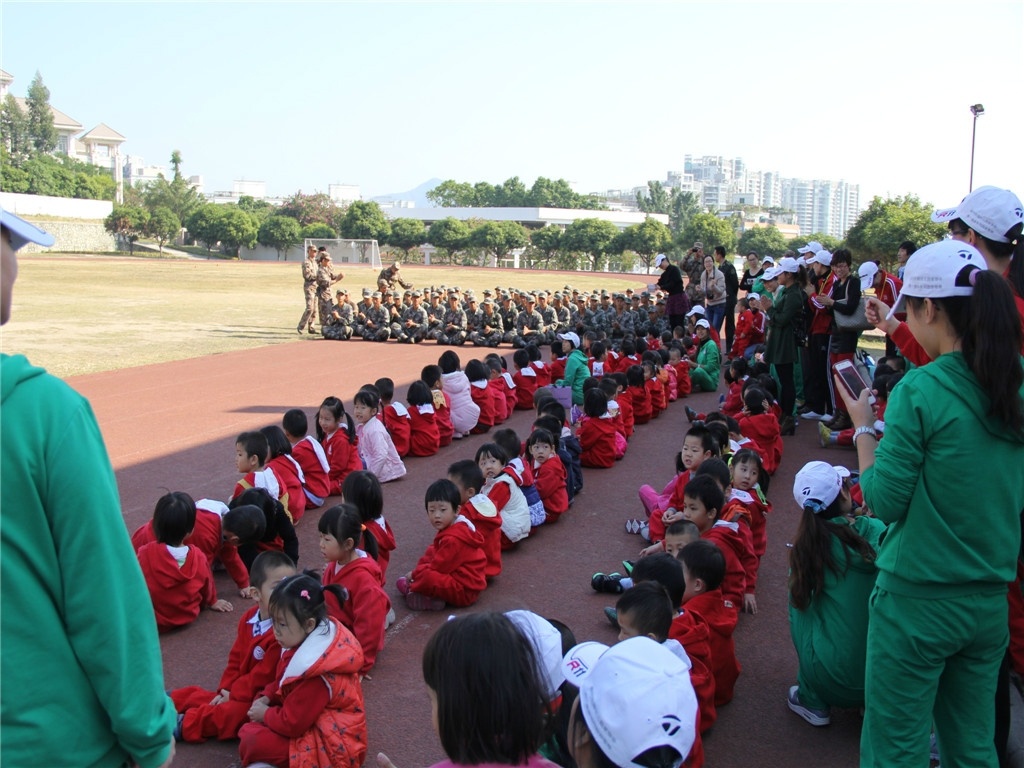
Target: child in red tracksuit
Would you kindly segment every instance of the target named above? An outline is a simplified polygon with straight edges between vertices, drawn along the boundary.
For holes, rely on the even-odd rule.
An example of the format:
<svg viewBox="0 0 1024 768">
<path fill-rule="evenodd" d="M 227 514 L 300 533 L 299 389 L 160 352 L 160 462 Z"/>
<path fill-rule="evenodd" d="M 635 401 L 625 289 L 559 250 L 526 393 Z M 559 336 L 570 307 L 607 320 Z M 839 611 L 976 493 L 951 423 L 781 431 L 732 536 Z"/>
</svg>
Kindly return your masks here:
<svg viewBox="0 0 1024 768">
<path fill-rule="evenodd" d="M 208 499 L 202 499 L 195 503 L 196 510 L 194 528 L 187 540 L 188 546 L 196 548 L 205 556 L 212 572 L 214 562 L 219 559 L 244 598 L 249 596 L 250 575 L 238 552 L 235 542 L 252 543 L 252 537 L 238 535 L 232 528 L 232 524 L 241 516 L 233 513 L 221 502 Z M 144 545 L 157 541 L 151 520 L 135 531 L 131 538 L 133 548 L 137 553 Z M 191 497 L 178 491 L 169 495 L 182 497 L 183 503 L 191 503 Z M 246 526 L 242 522 L 234 526 L 241 530 Z"/>
<path fill-rule="evenodd" d="M 319 507 L 330 493 L 329 480 L 330 467 L 327 456 L 323 448 L 317 440 L 308 435 L 308 422 L 305 412 L 300 409 L 291 409 L 284 414 L 282 421 L 282 427 L 286 437 L 291 445 L 291 455 L 301 468 L 303 480 L 303 489 L 307 503 L 307 508 Z"/>
<path fill-rule="evenodd" d="M 329 495 L 339 495 L 342 483 L 347 474 L 354 470 L 363 468 L 362 461 L 359 455 L 355 425 L 350 415 L 345 411 L 342 401 L 336 397 L 326 397 L 319 409 L 317 424 L 317 438 L 323 447 L 328 459 L 329 467 Z"/>
<path fill-rule="evenodd" d="M 638 366 L 632 366 L 625 372 L 628 386 L 626 391 L 632 396 L 633 419 L 636 425 L 648 423 L 652 417 L 652 403 L 650 394 L 646 387 L 646 381 L 643 367 Z"/>
<path fill-rule="evenodd" d="M 151 597 L 158 630 L 163 632 L 189 624 L 196 619 L 202 606 L 220 612 L 229 612 L 234 609 L 229 602 L 217 599 L 212 574 L 204 554 L 195 547 L 186 546 L 183 542 L 192 532 L 195 524 L 196 510 L 193 500 L 186 493 L 167 493 L 158 500 L 152 520 L 156 541 L 144 545 L 138 550 L 137 555 Z"/>
<path fill-rule="evenodd" d="M 740 530 L 741 523 L 719 520 L 718 516 L 725 504 L 725 495 L 715 479 L 708 475 L 701 475 L 690 480 L 684 491 L 686 505 L 683 511 L 684 517 L 697 525 L 701 532 L 702 538 L 713 542 L 720 548 L 725 558 L 726 570 L 721 587 L 723 596 L 738 609 L 756 613 L 756 601 L 752 589 L 752 584 L 748 587 L 748 574 L 756 575 L 756 561 L 749 540 L 749 534 L 745 537 Z"/>
<path fill-rule="evenodd" d="M 465 369 L 465 374 L 470 383 L 470 393 L 472 400 L 479 408 L 479 414 L 476 425 L 471 431 L 474 434 L 486 433 L 496 422 L 495 406 L 492 391 L 488 388 L 489 370 L 482 361 L 474 359 L 467 362 Z"/>
<path fill-rule="evenodd" d="M 505 382 L 502 376 L 503 371 L 500 362 L 493 357 L 484 361 L 484 365 L 488 368 L 489 378 L 487 384 L 488 391 L 492 397 L 494 414 L 494 424 L 499 425 L 505 421 L 509 415 L 506 396 Z"/>
<path fill-rule="evenodd" d="M 409 407 L 408 411 L 411 429 L 409 454 L 413 456 L 430 456 L 436 454 L 440 446 L 440 432 L 437 421 L 432 392 L 427 384 L 420 379 L 411 383 L 407 395 Z"/>
<path fill-rule="evenodd" d="M 613 399 L 618 406 L 621 423 L 624 437 L 628 439 L 633 434 L 635 427 L 633 404 L 633 395 L 629 390 L 625 372 L 618 372 L 611 375 L 616 383 L 616 393 Z"/>
<path fill-rule="evenodd" d="M 509 458 L 504 470 L 516 481 L 526 501 L 530 517 L 531 529 L 544 523 L 546 518 L 546 513 L 538 491 L 536 487 L 532 470 L 529 462 L 524 460 L 520 455 L 522 444 L 514 430 L 510 429 L 504 429 L 496 432 L 493 436 L 495 444 L 501 447 Z"/>
<path fill-rule="evenodd" d="M 518 404 L 517 386 L 512 375 L 507 372 L 504 359 L 496 353 L 490 353 L 485 360 L 498 374 L 499 382 L 497 386 L 503 394 L 505 401 L 505 419 L 510 418 Z"/>
<path fill-rule="evenodd" d="M 674 343 L 669 348 L 669 363 L 676 375 L 676 391 L 679 398 L 685 397 L 690 394 L 692 387 L 689 371 L 689 366 L 683 359 L 683 351 L 681 345 Z"/>
<path fill-rule="evenodd" d="M 485 481 L 481 470 L 475 461 L 468 459 L 452 463 L 448 468 L 448 479 L 456 485 L 460 492 L 460 505 L 457 509 L 458 515 L 466 518 L 481 537 L 481 548 L 485 557 L 484 575 L 488 581 L 501 573 L 501 546 L 502 518 L 495 505 L 482 491 Z"/>
<path fill-rule="evenodd" d="M 324 585 L 336 584 L 347 590 L 347 598 L 339 604 L 328 597 L 328 612 L 353 633 L 363 652 L 363 664 L 359 671 L 363 675 L 368 673 L 384 643 L 386 617 L 391 608 L 390 600 L 383 589 L 381 572 L 376 560 L 377 543 L 372 533 L 364 528 L 359 512 L 354 505 L 343 503 L 327 510 L 321 515 L 318 525 L 321 553 L 326 561 L 322 580 Z"/>
<path fill-rule="evenodd" d="M 545 508 L 546 515 L 545 523 L 555 523 L 568 509 L 568 494 L 566 484 L 566 469 L 557 453 L 558 441 L 551 433 L 543 429 L 535 429 L 527 440 L 526 447 L 533 460 L 532 467 L 538 492 Z"/>
<path fill-rule="evenodd" d="M 677 520 L 684 519 L 683 510 L 685 506 L 684 492 L 686 485 L 697 470 L 703 461 L 719 455 L 720 449 L 715 439 L 704 425 L 692 425 L 684 438 L 682 449 L 678 455 L 677 475 L 671 485 L 671 491 L 667 502 L 662 502 L 663 497 L 647 484 L 640 489 L 639 494 L 645 509 L 650 508 L 648 538 L 654 544 L 664 539 L 666 527 Z M 631 532 L 641 532 L 631 530 L 633 521 L 627 521 L 627 529 Z"/>
<path fill-rule="evenodd" d="M 615 439 L 618 432 L 615 423 L 608 410 L 608 400 L 604 392 L 599 387 L 588 390 L 584 397 L 584 411 L 586 415 L 577 428 L 577 436 L 582 450 L 580 459 L 583 467 L 609 468 L 613 466 L 616 459 L 616 444 Z"/>
<path fill-rule="evenodd" d="M 530 359 L 530 365 L 536 373 L 538 387 L 546 387 L 551 385 L 552 380 L 550 367 L 543 362 L 542 355 L 539 347 L 532 342 L 525 347 Z"/>
<path fill-rule="evenodd" d="M 315 577 L 299 573 L 281 582 L 271 595 L 269 607 L 274 624 L 274 632 L 282 650 L 275 677 L 249 709 L 250 721 L 239 730 L 241 763 L 245 766 L 260 762 L 293 768 L 359 768 L 366 755 L 366 717 L 358 671 L 363 666 L 363 655 L 358 643 L 349 630 L 328 614 L 325 593 L 332 593 L 342 602 L 345 594 L 337 585 L 322 586 Z"/>
<path fill-rule="evenodd" d="M 759 294 L 748 294 L 745 298 L 739 300 L 740 314 L 736 324 L 734 343 L 729 355 L 734 358 L 743 358 L 748 347 L 764 343 L 766 323 L 766 316 L 760 310 Z"/>
<path fill-rule="evenodd" d="M 174 737 L 187 742 L 202 742 L 208 739 L 233 739 L 238 737 L 239 730 L 248 720 L 248 709 L 265 687 L 273 681 L 281 651 L 273 632 L 269 609 L 270 596 L 277 584 L 296 573 L 295 567 L 290 558 L 282 552 L 268 551 L 260 554 L 254 561 L 247 593 L 258 602 L 242 616 L 238 624 L 236 637 L 229 654 L 228 663 L 214 692 L 195 686 L 169 691 L 179 717 Z"/>
<path fill-rule="evenodd" d="M 644 385 L 650 400 L 651 406 L 651 419 L 657 418 L 666 409 L 667 405 L 663 384 L 658 377 L 658 371 L 656 366 L 653 362 L 645 361 L 642 367 L 644 379 Z"/>
<path fill-rule="evenodd" d="M 242 432 L 235 440 L 237 470 L 243 477 L 236 484 L 231 496 L 232 500 L 251 488 L 263 488 L 274 498 L 281 502 L 290 520 L 295 521 L 286 505 L 288 498 L 288 491 L 283 485 L 280 478 L 274 470 L 266 465 L 269 455 L 269 445 L 266 437 L 261 431 Z"/>
<path fill-rule="evenodd" d="M 443 375 L 440 367 L 436 365 L 427 365 L 422 369 L 421 380 L 430 388 L 438 432 L 440 447 L 447 446 L 453 442 L 454 428 L 451 418 L 451 398 L 443 389 Z"/>
<path fill-rule="evenodd" d="M 683 606 L 695 618 L 707 624 L 709 631 L 709 644 L 711 652 L 712 670 L 715 681 L 715 695 L 714 700 L 716 707 L 728 703 L 733 698 L 735 685 L 741 670 L 735 654 L 734 632 L 738 617 L 735 607 L 723 596 L 720 586 L 725 573 L 725 559 L 720 549 L 712 541 L 700 540 L 685 546 L 677 555 L 683 566 L 686 589 L 683 599 Z"/>
<path fill-rule="evenodd" d="M 391 378 L 381 377 L 374 384 L 380 395 L 380 418 L 392 440 L 399 457 L 403 458 L 409 454 L 411 446 L 411 420 L 409 411 L 402 402 L 393 402 L 394 396 L 394 383 Z"/>
<path fill-rule="evenodd" d="M 442 610 L 449 604 L 456 607 L 464 607 L 474 603 L 487 584 L 485 573 L 487 559 L 482 549 L 483 538 L 472 521 L 459 512 L 465 507 L 459 487 L 449 479 L 441 479 L 431 484 L 424 496 L 429 522 L 437 532 L 433 541 L 412 572 L 395 583 L 399 591 L 405 595 L 408 606 L 414 610 Z"/>
<path fill-rule="evenodd" d="M 550 377 L 552 381 L 558 381 L 564 378 L 568 355 L 562 355 L 562 344 L 561 340 L 557 339 L 550 344 Z"/>
<path fill-rule="evenodd" d="M 736 452 L 731 459 L 732 484 L 734 501 L 738 500 L 745 508 L 748 516 L 754 555 L 760 560 L 766 550 L 766 527 L 767 517 L 773 508 L 760 487 L 760 477 L 763 470 L 759 454 L 753 448 L 745 448 Z"/>
<path fill-rule="evenodd" d="M 276 476 L 280 484 L 280 499 L 291 519 L 297 523 L 305 513 L 306 499 L 304 488 L 305 480 L 302 468 L 291 455 L 291 445 L 281 427 L 271 424 L 258 430 L 267 438 L 269 459 L 266 465 Z"/>
<path fill-rule="evenodd" d="M 386 584 L 386 574 L 391 554 L 397 547 L 393 528 L 387 524 L 383 516 L 383 492 L 381 483 L 372 472 L 365 470 L 358 470 L 349 474 L 342 486 L 342 499 L 345 504 L 350 504 L 356 508 L 366 532 L 372 535 L 377 548 L 376 561 L 381 573 L 381 585 Z"/>
<path fill-rule="evenodd" d="M 515 408 L 519 410 L 532 410 L 534 406 L 533 397 L 539 385 L 536 372 L 530 365 L 529 353 L 524 349 L 518 349 L 513 354 L 513 365 L 516 370 L 512 377 L 515 386 L 516 398 Z"/>
<path fill-rule="evenodd" d="M 753 441 L 762 460 L 765 471 L 771 476 L 777 470 L 782 456 L 783 446 L 778 419 L 768 406 L 767 395 L 764 391 L 756 387 L 749 387 L 744 396 L 745 409 L 744 414 L 738 420 L 742 434 Z"/>
<path fill-rule="evenodd" d="M 531 528 L 531 515 L 528 503 L 515 473 L 507 469 L 508 457 L 506 450 L 496 443 L 486 443 L 477 450 L 475 460 L 485 481 L 480 491 L 487 496 L 494 505 L 502 520 L 500 538 L 502 551 L 510 549 L 530 534 Z"/>
</svg>

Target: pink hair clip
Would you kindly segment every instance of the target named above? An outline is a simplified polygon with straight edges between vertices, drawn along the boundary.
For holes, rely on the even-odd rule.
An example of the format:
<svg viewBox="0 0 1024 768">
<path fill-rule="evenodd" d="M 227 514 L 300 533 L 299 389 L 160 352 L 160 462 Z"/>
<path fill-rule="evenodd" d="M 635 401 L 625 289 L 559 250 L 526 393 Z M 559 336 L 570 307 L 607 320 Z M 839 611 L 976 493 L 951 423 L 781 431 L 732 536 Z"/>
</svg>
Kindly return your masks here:
<svg viewBox="0 0 1024 768">
<path fill-rule="evenodd" d="M 308 600 L 309 598 L 309 594 L 307 590 L 301 590 L 300 595 Z"/>
</svg>

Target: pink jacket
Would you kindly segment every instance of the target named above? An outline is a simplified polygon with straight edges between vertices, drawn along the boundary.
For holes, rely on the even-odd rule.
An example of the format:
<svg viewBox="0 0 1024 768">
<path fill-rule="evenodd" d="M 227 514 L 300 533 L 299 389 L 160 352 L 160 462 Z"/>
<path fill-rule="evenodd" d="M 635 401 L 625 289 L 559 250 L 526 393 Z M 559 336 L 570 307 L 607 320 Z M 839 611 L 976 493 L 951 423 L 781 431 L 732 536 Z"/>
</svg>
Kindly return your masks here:
<svg viewBox="0 0 1024 768">
<path fill-rule="evenodd" d="M 374 473 L 382 484 L 402 477 L 406 474 L 406 468 L 399 455 L 389 434 L 380 420 L 374 418 L 364 424 L 357 424 L 356 429 L 359 454 L 368 470 Z"/>
<path fill-rule="evenodd" d="M 456 433 L 469 433 L 477 424 L 480 413 L 480 407 L 472 400 L 469 380 L 462 371 L 442 375 L 443 389 L 451 398 L 451 420 Z"/>
</svg>

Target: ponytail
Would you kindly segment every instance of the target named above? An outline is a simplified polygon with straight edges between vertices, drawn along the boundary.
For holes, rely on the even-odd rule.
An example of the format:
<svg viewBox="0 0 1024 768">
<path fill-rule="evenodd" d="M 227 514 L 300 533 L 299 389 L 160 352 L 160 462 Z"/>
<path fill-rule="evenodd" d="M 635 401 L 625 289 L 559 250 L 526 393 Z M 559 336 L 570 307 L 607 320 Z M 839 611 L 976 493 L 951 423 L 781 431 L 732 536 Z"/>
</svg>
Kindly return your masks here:
<svg viewBox="0 0 1024 768">
<path fill-rule="evenodd" d="M 376 561 L 378 557 L 378 544 L 374 535 L 363 525 L 358 509 L 352 504 L 342 503 L 328 509 L 322 514 L 318 523 L 319 532 L 333 536 L 340 544 L 350 538 L 357 547 L 361 545 L 362 549 L 372 558 Z"/>
<path fill-rule="evenodd" d="M 302 625 L 312 618 L 318 626 L 327 620 L 328 608 L 325 598 L 327 592 L 331 594 L 338 600 L 339 607 L 343 606 L 348 597 L 348 591 L 340 585 L 335 584 L 324 586 L 321 582 L 319 576 L 315 571 L 308 570 L 284 579 L 276 586 L 271 595 L 268 606 L 272 614 L 277 611 L 291 613 Z"/>
<path fill-rule="evenodd" d="M 1017 297 L 1024 298 L 1024 236 L 1021 231 L 1021 224 L 1015 225 L 1016 233 L 1009 233 L 1013 242 L 1001 245 L 1012 248 L 1012 260 L 1007 275 L 1010 284 Z"/>
<path fill-rule="evenodd" d="M 320 408 L 328 408 L 336 420 L 341 422 L 343 417 L 349 443 L 353 445 L 356 443 L 355 425 L 351 417 L 344 408 L 343 402 L 339 398 L 332 396 L 328 396 L 321 404 Z M 316 429 L 318 442 L 322 442 L 326 436 L 317 418 Z"/>
</svg>

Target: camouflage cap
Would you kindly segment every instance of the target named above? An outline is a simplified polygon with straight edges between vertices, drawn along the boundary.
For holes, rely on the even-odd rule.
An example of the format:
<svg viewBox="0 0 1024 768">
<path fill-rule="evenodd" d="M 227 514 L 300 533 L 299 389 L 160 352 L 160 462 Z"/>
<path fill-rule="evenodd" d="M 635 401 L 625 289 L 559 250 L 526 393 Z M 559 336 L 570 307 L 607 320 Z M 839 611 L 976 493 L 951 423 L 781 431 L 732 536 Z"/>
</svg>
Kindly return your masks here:
<svg viewBox="0 0 1024 768">
<path fill-rule="evenodd" d="M 378 291 L 374 291 L 371 296 L 373 297 L 371 298 L 378 298 L 378 299 L 382 298 L 382 294 Z"/>
<path fill-rule="evenodd" d="M 422 293 L 419 289 L 411 291 L 411 296 L 414 298 L 421 298 L 423 294 Z"/>
<path fill-rule="evenodd" d="M 602 290 L 600 296 L 602 298 L 611 298 L 611 294 L 606 290 Z"/>
<path fill-rule="evenodd" d="M 492 306 L 494 305 L 494 301 L 490 296 L 486 296 L 482 302 L 484 305 L 488 305 Z"/>
<path fill-rule="evenodd" d="M 362 291 L 362 296 L 365 297 L 370 297 L 371 295 L 371 290 L 368 288 L 363 288 Z"/>
</svg>

